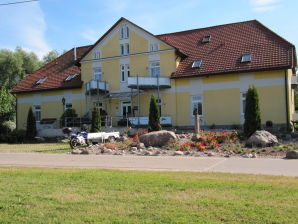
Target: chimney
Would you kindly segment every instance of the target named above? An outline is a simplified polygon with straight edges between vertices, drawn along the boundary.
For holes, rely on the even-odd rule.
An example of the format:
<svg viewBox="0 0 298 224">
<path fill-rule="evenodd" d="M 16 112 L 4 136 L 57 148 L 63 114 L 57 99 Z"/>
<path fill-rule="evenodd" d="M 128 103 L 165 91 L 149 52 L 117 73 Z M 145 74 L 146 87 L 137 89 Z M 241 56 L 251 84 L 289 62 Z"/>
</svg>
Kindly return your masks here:
<svg viewBox="0 0 298 224">
<path fill-rule="evenodd" d="M 75 46 L 74 48 L 74 61 L 78 60 L 77 59 L 77 50 Z"/>
</svg>

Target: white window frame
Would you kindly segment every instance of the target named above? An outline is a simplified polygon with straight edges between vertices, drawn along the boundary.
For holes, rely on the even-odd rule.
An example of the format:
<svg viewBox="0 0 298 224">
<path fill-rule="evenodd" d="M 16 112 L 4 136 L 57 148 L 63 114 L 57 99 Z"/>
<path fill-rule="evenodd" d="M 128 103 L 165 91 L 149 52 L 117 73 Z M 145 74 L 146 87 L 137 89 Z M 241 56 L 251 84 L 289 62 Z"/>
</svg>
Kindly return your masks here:
<svg viewBox="0 0 298 224">
<path fill-rule="evenodd" d="M 130 33 L 129 27 L 126 25 L 125 25 L 121 27 L 120 30 L 120 37 L 121 41 L 123 39 L 129 39 Z"/>
<path fill-rule="evenodd" d="M 129 64 L 121 64 L 120 67 L 120 81 L 123 82 L 127 82 L 127 80 L 130 75 L 130 68 Z"/>
<path fill-rule="evenodd" d="M 47 78 L 46 76 L 45 76 L 41 78 L 37 81 L 36 82 L 35 84 L 38 85 L 43 83 Z"/>
<path fill-rule="evenodd" d="M 75 74 L 72 74 L 68 75 L 68 77 L 64 80 L 66 81 L 70 81 L 77 75 Z"/>
<path fill-rule="evenodd" d="M 245 113 L 246 99 L 246 92 L 240 92 L 240 124 L 244 124 L 245 119 L 244 115 L 245 117 Z"/>
<path fill-rule="evenodd" d="M 100 54 L 101 56 L 100 51 L 95 51 L 93 55 L 93 59 L 98 60 L 96 59 L 100 59 Z"/>
<path fill-rule="evenodd" d="M 121 103 L 121 116 L 126 117 L 130 115 L 133 113 L 131 101 L 124 101 L 122 102 Z M 123 115 L 124 110 L 123 109 L 125 106 L 127 110 L 127 111 L 125 115 Z M 128 107 L 130 107 L 131 111 L 131 112 L 132 113 L 128 114 Z"/>
<path fill-rule="evenodd" d="M 100 67 L 95 67 L 97 68 L 93 68 L 93 80 L 102 81 L 102 68 Z"/>
<path fill-rule="evenodd" d="M 241 59 L 241 63 L 244 63 L 251 62 L 252 58 L 252 54 L 250 53 L 246 53 L 244 54 L 243 54 Z"/>
<path fill-rule="evenodd" d="M 192 68 L 200 68 L 202 63 L 202 60 L 200 59 L 198 59 L 194 61 L 192 65 Z"/>
<path fill-rule="evenodd" d="M 41 106 L 39 105 L 34 105 L 33 108 L 34 116 L 37 123 L 38 121 L 38 124 L 41 120 Z"/>
<path fill-rule="evenodd" d="M 124 43 L 126 44 L 120 44 L 120 54 L 121 56 L 125 56 L 130 54 L 130 50 L 129 43 Z"/>
<path fill-rule="evenodd" d="M 195 104 L 201 103 L 201 107 L 202 107 L 200 116 L 200 124 L 204 125 L 204 110 L 203 99 L 202 95 L 193 95 L 190 100 L 191 102 L 190 109 L 191 117 L 193 125 L 194 125 L 195 120 L 194 122 L 195 115 L 193 113 L 195 108 L 194 107 Z"/>
<path fill-rule="evenodd" d="M 151 77 L 160 77 L 160 61 L 153 61 L 149 62 L 149 72 Z M 157 72 L 158 70 L 158 74 Z"/>
<path fill-rule="evenodd" d="M 159 44 L 157 43 L 151 43 L 150 46 L 150 52 L 154 52 L 159 51 Z"/>
</svg>

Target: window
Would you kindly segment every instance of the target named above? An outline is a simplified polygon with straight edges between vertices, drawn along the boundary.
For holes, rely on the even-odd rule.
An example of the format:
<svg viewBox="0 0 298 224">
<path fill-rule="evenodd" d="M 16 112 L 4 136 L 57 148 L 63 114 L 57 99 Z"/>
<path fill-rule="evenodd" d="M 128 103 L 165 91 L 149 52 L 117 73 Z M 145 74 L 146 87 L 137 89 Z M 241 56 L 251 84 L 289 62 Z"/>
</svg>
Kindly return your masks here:
<svg viewBox="0 0 298 224">
<path fill-rule="evenodd" d="M 64 80 L 66 81 L 70 81 L 77 75 L 75 74 L 72 74 L 68 75 L 68 77 Z"/>
<path fill-rule="evenodd" d="M 125 25 L 126 26 L 121 27 L 120 32 L 120 39 L 128 39 L 129 37 L 129 27 Z"/>
<path fill-rule="evenodd" d="M 192 105 L 192 113 L 193 117 L 197 112 L 200 115 L 202 115 L 202 97 L 200 96 L 192 96 L 191 100 L 192 102 L 191 107 Z"/>
<path fill-rule="evenodd" d="M 93 59 L 100 59 L 100 52 L 99 51 L 95 51 L 93 57 Z"/>
<path fill-rule="evenodd" d="M 160 75 L 160 62 L 158 61 L 154 62 L 150 62 L 150 75 L 153 77 L 159 77 Z"/>
<path fill-rule="evenodd" d="M 245 114 L 246 102 L 246 93 L 241 93 L 241 114 L 244 115 Z"/>
<path fill-rule="evenodd" d="M 93 80 L 101 81 L 102 79 L 102 72 L 101 68 L 94 68 L 93 73 Z"/>
<path fill-rule="evenodd" d="M 121 82 L 125 82 L 127 81 L 127 77 L 131 76 L 130 75 L 130 69 L 129 65 L 122 65 L 120 66 Z"/>
<path fill-rule="evenodd" d="M 126 44 L 122 44 L 120 45 L 120 49 L 121 55 L 128 55 L 130 52 L 129 45 L 127 42 Z"/>
<path fill-rule="evenodd" d="M 195 60 L 192 65 L 192 68 L 200 68 L 201 66 L 202 60 Z"/>
<path fill-rule="evenodd" d="M 211 35 L 206 35 L 208 36 L 204 36 L 202 40 L 202 43 L 207 43 L 211 41 Z"/>
<path fill-rule="evenodd" d="M 243 54 L 242 57 L 241 62 L 243 63 L 247 62 L 251 62 L 252 54 Z"/>
<path fill-rule="evenodd" d="M 36 122 L 40 122 L 41 118 L 41 106 L 39 105 L 35 105 L 34 108 L 34 114 Z"/>
<path fill-rule="evenodd" d="M 159 44 L 157 43 L 153 43 L 155 44 L 150 44 L 150 51 L 152 52 L 160 50 L 159 49 Z"/>
<path fill-rule="evenodd" d="M 36 83 L 36 85 L 42 84 L 47 78 L 48 77 L 43 77 L 39 79 Z"/>
</svg>

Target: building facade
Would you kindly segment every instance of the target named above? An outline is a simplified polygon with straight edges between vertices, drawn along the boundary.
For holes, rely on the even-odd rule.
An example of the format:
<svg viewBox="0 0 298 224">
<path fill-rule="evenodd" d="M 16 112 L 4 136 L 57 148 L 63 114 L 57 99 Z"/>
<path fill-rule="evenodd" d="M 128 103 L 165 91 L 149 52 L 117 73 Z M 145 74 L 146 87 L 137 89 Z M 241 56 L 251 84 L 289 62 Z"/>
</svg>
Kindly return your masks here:
<svg viewBox="0 0 298 224">
<path fill-rule="evenodd" d="M 162 124 L 178 127 L 192 127 L 194 123 L 194 115 L 197 111 L 200 115 L 201 123 L 206 126 L 228 126 L 244 124 L 245 93 L 251 84 L 256 86 L 259 94 L 262 124 L 270 119 L 274 124 L 285 125 L 291 122 L 295 113 L 293 88 L 297 85 L 297 78 L 294 72 L 296 65 L 295 47 L 257 21 L 250 21 L 160 35 L 154 35 L 122 17 L 93 45 L 72 49 L 52 62 L 35 72 L 29 75 L 17 85 L 13 91 L 16 95 L 17 101 L 17 129 L 25 128 L 28 109 L 32 106 L 39 128 L 48 128 L 46 120 L 54 120 L 58 121 L 64 111 L 69 108 L 74 108 L 80 117 L 90 117 L 92 108 L 97 105 L 109 118 L 109 122 L 116 127 L 119 120 L 127 117 L 133 125 L 144 125 L 148 124 L 149 104 L 151 95 L 155 96 L 160 108 Z"/>
</svg>

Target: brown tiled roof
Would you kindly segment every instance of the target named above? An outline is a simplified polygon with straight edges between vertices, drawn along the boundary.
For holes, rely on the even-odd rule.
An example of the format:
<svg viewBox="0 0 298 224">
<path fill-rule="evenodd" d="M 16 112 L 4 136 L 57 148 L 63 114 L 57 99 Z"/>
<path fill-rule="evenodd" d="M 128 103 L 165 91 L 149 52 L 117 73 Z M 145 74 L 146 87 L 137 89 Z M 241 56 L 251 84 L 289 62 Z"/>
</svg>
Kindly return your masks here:
<svg viewBox="0 0 298 224">
<path fill-rule="evenodd" d="M 26 76 L 12 91 L 12 93 L 31 92 L 38 91 L 59 89 L 78 88 L 82 86 L 81 75 L 81 69 L 77 66 L 79 60 L 82 56 L 91 46 L 84 46 L 76 48 L 77 57 L 77 61 L 74 60 L 74 48 L 68 51 L 51 62 L 45 65 L 36 71 Z M 78 74 L 70 81 L 65 81 L 69 74 Z M 36 85 L 36 82 L 43 77 L 47 77 L 43 83 Z"/>
<path fill-rule="evenodd" d="M 285 68 L 294 68 L 296 65 L 295 47 L 256 20 L 250 21 L 223 25 L 167 34 L 155 36 L 174 46 L 186 54 L 188 56 L 181 60 L 176 72 L 171 76 L 174 78 L 193 76 L 201 76 L 217 74 L 253 71 L 278 69 Z M 248 63 L 241 63 L 241 56 L 246 53 L 252 53 L 252 60 Z M 200 68 L 192 68 L 193 60 L 201 59 L 202 63 Z M 208 43 L 202 43 L 202 38 L 207 35 L 211 35 L 211 41 Z"/>
</svg>

